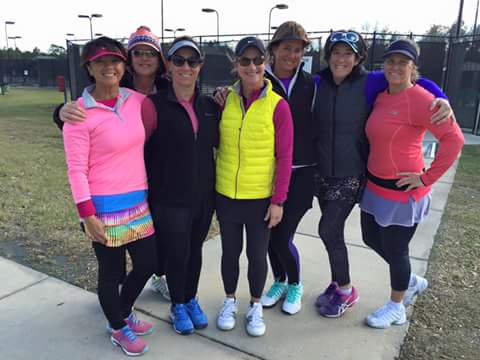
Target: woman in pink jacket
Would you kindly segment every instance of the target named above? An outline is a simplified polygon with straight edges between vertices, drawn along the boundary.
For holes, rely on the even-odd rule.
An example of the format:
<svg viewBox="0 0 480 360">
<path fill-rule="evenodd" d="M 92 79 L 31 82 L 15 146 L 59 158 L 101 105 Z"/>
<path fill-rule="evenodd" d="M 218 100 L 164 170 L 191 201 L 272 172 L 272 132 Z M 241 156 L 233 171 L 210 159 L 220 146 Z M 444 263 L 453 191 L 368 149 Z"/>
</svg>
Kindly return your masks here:
<svg viewBox="0 0 480 360">
<path fill-rule="evenodd" d="M 410 304 L 414 296 L 424 291 L 428 285 L 427 280 L 411 272 L 409 256 L 409 245 L 418 225 L 428 214 L 431 196 L 431 187 L 448 169 L 456 159 L 464 143 L 463 134 L 455 121 L 449 121 L 436 126 L 430 123 L 432 112 L 427 110 L 434 97 L 414 82 L 418 77 L 417 68 L 419 49 L 416 43 L 409 39 L 402 39 L 394 42 L 388 47 L 384 55 L 384 72 L 389 85 L 388 89 L 377 97 L 373 110 L 367 122 L 366 131 L 370 146 L 367 166 L 368 170 L 366 187 L 360 204 L 363 241 L 385 260 L 389 266 L 391 293 L 390 300 L 366 318 L 367 325 L 376 328 L 386 328 L 393 324 L 400 325 L 406 322 L 405 306 Z M 422 151 L 422 142 L 427 129 L 437 138 L 440 144 L 439 151 L 429 168 L 425 169 Z"/>
<path fill-rule="evenodd" d="M 66 123 L 63 130 L 64 142 L 69 181 L 76 206 L 87 236 L 91 242 L 98 261 L 98 295 L 101 307 L 107 319 L 112 343 L 120 346 L 127 355 L 141 355 L 149 349 L 137 336 L 152 333 L 152 324 L 138 319 L 132 309 L 135 301 L 155 269 L 156 249 L 153 224 L 147 201 L 147 181 L 143 155 L 146 134 L 141 115 L 141 106 L 145 95 L 119 86 L 124 73 L 127 55 L 121 43 L 106 37 L 101 37 L 87 43 L 82 52 L 82 64 L 95 83 L 85 89 L 78 102 L 86 111 L 86 120 L 75 124 Z M 129 252 L 134 267 L 124 281 L 120 293 L 119 286 L 124 275 L 125 250 Z"/>
</svg>

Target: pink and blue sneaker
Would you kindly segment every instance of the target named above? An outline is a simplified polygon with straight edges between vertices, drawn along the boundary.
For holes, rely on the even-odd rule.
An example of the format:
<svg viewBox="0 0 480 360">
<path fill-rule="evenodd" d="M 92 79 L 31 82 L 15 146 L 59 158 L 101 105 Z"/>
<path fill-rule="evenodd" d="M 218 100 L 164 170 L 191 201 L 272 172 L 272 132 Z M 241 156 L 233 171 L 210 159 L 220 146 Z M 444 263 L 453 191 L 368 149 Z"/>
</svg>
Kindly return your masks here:
<svg viewBox="0 0 480 360">
<path fill-rule="evenodd" d="M 130 356 L 138 356 L 142 355 L 148 351 L 148 347 L 132 330 L 127 324 L 124 327 L 118 330 L 112 330 L 111 340 L 112 344 L 116 346 L 120 346 L 124 353 Z"/>
<path fill-rule="evenodd" d="M 151 334 L 153 331 L 153 324 L 149 322 L 138 319 L 135 313 L 136 312 L 131 311 L 133 312 L 125 319 L 124 319 L 126 323 L 129 327 L 137 336 L 141 336 Z M 107 322 L 107 331 L 112 334 L 113 330 L 109 323 Z"/>
</svg>

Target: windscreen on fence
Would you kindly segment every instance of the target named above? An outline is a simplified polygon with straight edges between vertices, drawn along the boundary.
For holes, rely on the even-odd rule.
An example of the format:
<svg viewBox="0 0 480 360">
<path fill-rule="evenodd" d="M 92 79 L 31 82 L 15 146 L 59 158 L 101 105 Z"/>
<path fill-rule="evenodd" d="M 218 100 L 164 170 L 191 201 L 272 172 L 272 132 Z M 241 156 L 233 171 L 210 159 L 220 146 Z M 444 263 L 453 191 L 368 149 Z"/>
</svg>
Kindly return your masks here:
<svg viewBox="0 0 480 360">
<path fill-rule="evenodd" d="M 390 41 L 408 36 L 414 38 L 420 46 L 420 57 L 419 70 L 421 75 L 444 87 L 454 110 L 458 121 L 462 128 L 473 131 L 478 129 L 480 102 L 480 40 L 473 41 L 467 37 L 455 40 L 446 37 L 371 33 L 364 35 L 369 47 L 367 60 L 364 64 L 368 70 L 381 70 L 383 65 L 383 54 Z M 202 92 L 212 94 L 216 87 L 229 85 L 236 79 L 232 73 L 233 65 L 233 53 L 235 46 L 239 39 L 247 34 L 240 35 L 227 35 L 229 40 L 219 41 L 216 36 L 195 37 L 199 44 L 205 56 L 205 62 L 199 78 L 199 84 Z M 68 64 L 71 94 L 72 99 L 79 97 L 84 87 L 89 84 L 89 80 L 84 70 L 80 68 L 80 59 L 81 43 L 68 42 Z M 317 32 L 310 35 L 311 44 L 305 53 L 304 61 L 306 70 L 314 74 L 326 66 L 323 56 L 323 45 L 330 32 Z M 170 45 L 166 41 L 162 46 L 165 51 Z"/>
</svg>

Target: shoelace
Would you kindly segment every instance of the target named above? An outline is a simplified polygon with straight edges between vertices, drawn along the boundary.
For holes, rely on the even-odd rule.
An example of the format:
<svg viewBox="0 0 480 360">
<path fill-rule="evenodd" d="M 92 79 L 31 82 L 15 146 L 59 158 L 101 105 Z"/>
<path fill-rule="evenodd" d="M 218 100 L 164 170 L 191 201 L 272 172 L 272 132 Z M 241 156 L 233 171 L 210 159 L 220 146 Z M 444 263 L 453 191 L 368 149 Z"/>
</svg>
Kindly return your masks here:
<svg viewBox="0 0 480 360">
<path fill-rule="evenodd" d="M 275 282 L 272 286 L 267 293 L 267 296 L 270 297 L 277 297 L 281 295 L 283 291 L 284 285 L 278 282 Z"/>
<path fill-rule="evenodd" d="M 168 293 L 168 286 L 165 280 L 161 278 L 158 280 L 159 282 L 158 286 L 161 292 L 164 293 Z"/>
<path fill-rule="evenodd" d="M 257 323 L 259 322 L 263 322 L 263 317 L 261 314 L 260 308 L 259 308 L 249 314 L 249 318 L 250 322 Z"/>
<path fill-rule="evenodd" d="M 398 312 L 393 308 L 387 305 L 384 305 L 384 306 L 377 310 L 374 314 L 375 318 L 384 318 L 389 321 L 392 321 L 396 319 L 398 314 Z"/>
<path fill-rule="evenodd" d="M 179 319 L 180 320 L 185 320 L 190 317 L 188 315 L 188 314 L 184 308 L 179 306 L 180 305 L 176 305 L 174 309 L 175 317 Z"/>
<path fill-rule="evenodd" d="M 332 297 L 331 302 L 334 305 L 338 306 L 342 305 L 345 302 L 342 295 L 336 292 L 335 292 Z"/>
<path fill-rule="evenodd" d="M 201 314 L 202 312 L 200 307 L 197 301 L 191 300 L 188 307 L 191 312 L 197 314 Z"/>
<path fill-rule="evenodd" d="M 334 295 L 336 288 L 337 290 L 337 286 L 336 285 L 332 283 L 333 284 L 330 284 L 322 295 L 330 297 L 330 295 L 331 297 L 333 293 Z"/>
<path fill-rule="evenodd" d="M 130 322 L 135 325 L 140 325 L 141 322 L 142 321 L 137 318 L 135 313 L 133 311 L 128 318 L 129 322 Z"/>
<path fill-rule="evenodd" d="M 234 302 L 225 302 L 220 314 L 221 317 L 223 317 L 226 315 L 224 314 L 232 315 L 234 312 Z"/>
<path fill-rule="evenodd" d="M 124 336 L 129 340 L 127 341 L 133 342 L 137 340 L 137 337 L 133 331 L 127 326 L 123 328 L 122 327 L 122 332 Z"/>
<path fill-rule="evenodd" d="M 298 286 L 289 286 L 287 294 L 287 302 L 291 303 L 295 303 L 296 302 L 301 298 L 301 294 L 300 287 Z"/>
</svg>

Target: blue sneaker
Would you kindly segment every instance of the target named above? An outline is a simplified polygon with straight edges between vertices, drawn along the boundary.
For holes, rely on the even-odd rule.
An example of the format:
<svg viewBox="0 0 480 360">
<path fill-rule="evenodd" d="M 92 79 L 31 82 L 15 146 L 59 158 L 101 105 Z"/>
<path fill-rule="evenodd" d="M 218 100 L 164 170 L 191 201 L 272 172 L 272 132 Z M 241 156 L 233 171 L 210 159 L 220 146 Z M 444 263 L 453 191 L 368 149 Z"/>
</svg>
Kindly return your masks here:
<svg viewBox="0 0 480 360">
<path fill-rule="evenodd" d="M 194 327 L 192 322 L 190 318 L 185 305 L 183 304 L 171 304 L 170 317 L 172 321 L 173 327 L 176 332 L 182 335 L 186 335 L 194 333 Z"/>
<path fill-rule="evenodd" d="M 206 315 L 201 308 L 197 300 L 198 299 L 193 298 L 186 304 L 185 305 L 186 309 L 195 329 L 202 329 L 207 327 L 208 325 L 208 320 Z"/>
</svg>

